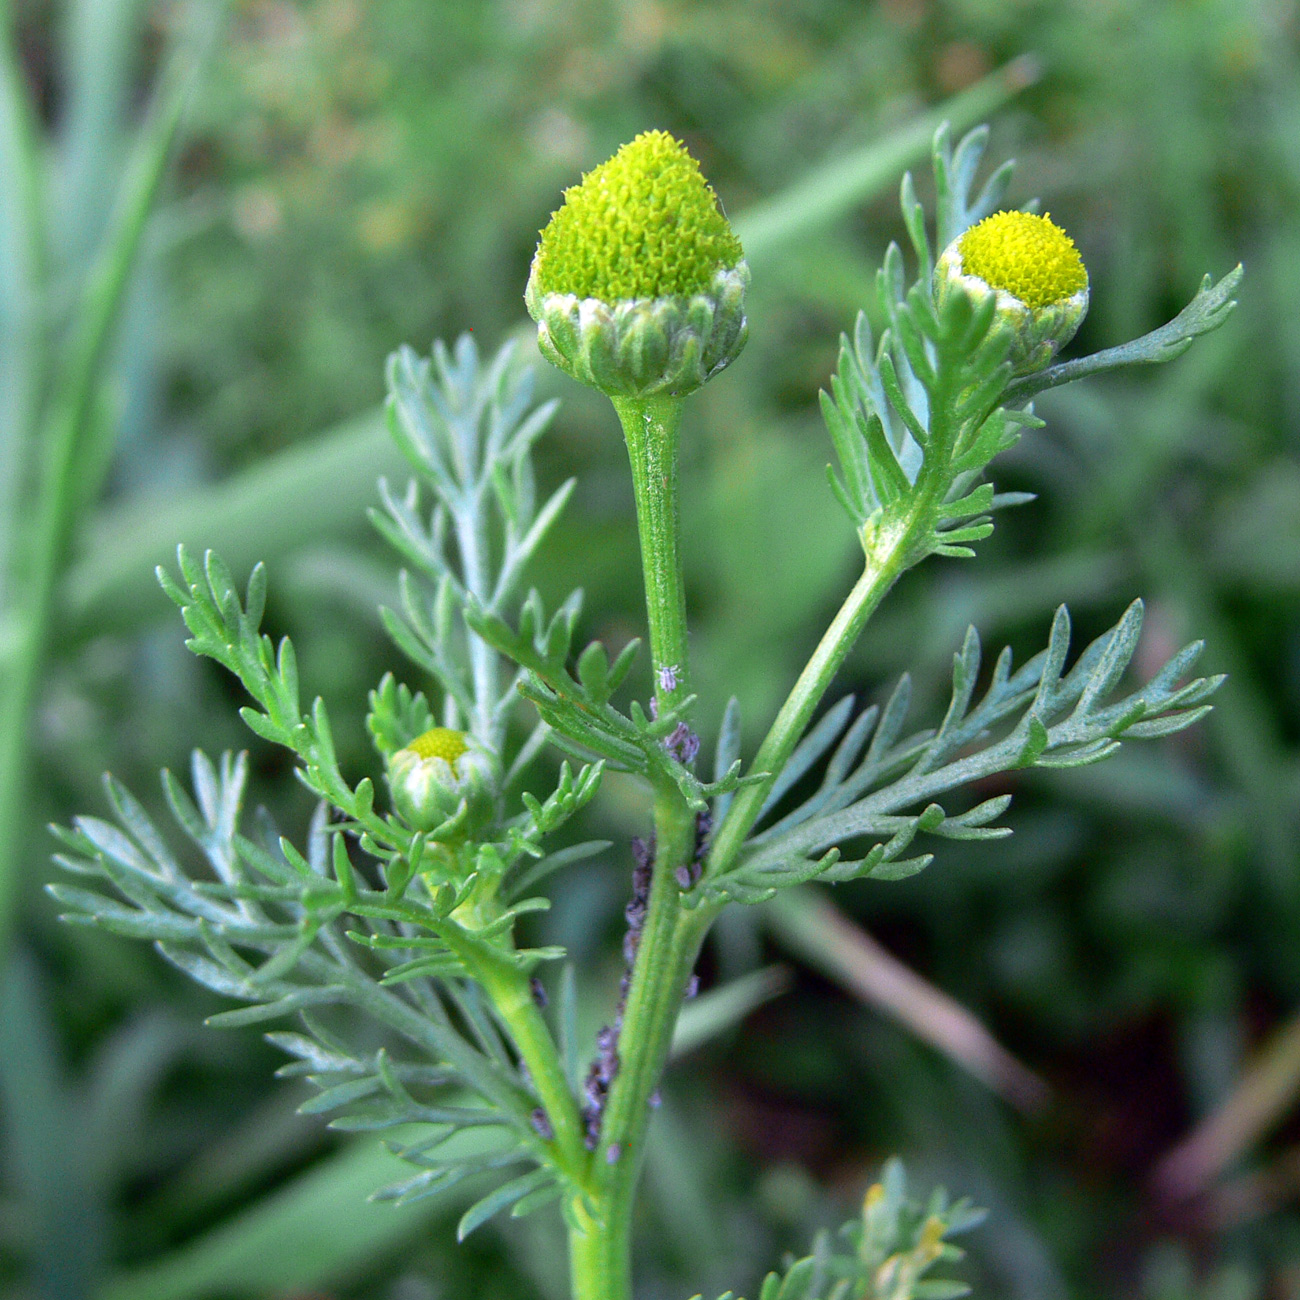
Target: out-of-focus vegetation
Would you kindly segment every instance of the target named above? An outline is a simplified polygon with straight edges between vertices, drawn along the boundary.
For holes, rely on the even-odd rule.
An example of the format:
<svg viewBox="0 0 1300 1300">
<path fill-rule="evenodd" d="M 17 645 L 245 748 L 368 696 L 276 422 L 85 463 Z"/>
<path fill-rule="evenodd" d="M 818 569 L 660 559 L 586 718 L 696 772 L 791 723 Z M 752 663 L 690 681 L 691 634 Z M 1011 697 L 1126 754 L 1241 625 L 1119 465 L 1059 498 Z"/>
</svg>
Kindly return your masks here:
<svg viewBox="0 0 1300 1300">
<path fill-rule="evenodd" d="M 830 158 L 850 155 L 1027 52 L 1044 75 L 994 117 L 994 153 L 1020 157 L 1013 203 L 1041 194 L 1091 269 L 1093 308 L 1074 349 L 1103 348 L 1159 323 L 1187 300 L 1203 272 L 1248 264 L 1241 307 L 1229 326 L 1171 367 L 1043 397 L 1047 430 L 1024 438 L 998 479 L 1040 499 L 1003 519 L 976 561 L 932 561 L 892 594 L 846 673 L 846 686 L 879 696 L 905 666 L 917 674 L 917 711 L 936 708 L 967 622 L 990 643 L 1037 646 L 1061 599 L 1090 636 L 1143 594 L 1151 660 L 1196 634 L 1208 638 L 1206 669 L 1232 673 L 1207 724 L 1094 769 L 1017 783 L 1011 841 L 951 847 L 916 880 L 841 890 L 835 924 L 752 909 L 727 916 L 706 956 L 706 985 L 786 960 L 794 985 L 674 1072 L 658 1119 L 640 1236 L 647 1298 L 748 1287 L 814 1228 L 843 1219 L 886 1154 L 990 1208 L 989 1224 L 968 1239 L 982 1294 L 1021 1298 L 1292 1296 L 1300 1284 L 1300 467 L 1300 15 L 1288 0 L 837 0 L 581 3 L 577 0 L 234 2 L 185 129 L 176 177 L 151 229 L 102 389 L 116 445 L 103 505 L 78 504 L 31 732 L 20 911 L 0 1005 L 0 1105 L 6 1137 L 0 1204 L 0 1295 L 123 1300 L 322 1295 L 408 1300 L 562 1295 L 563 1261 L 544 1216 L 453 1246 L 454 1201 L 392 1209 L 363 1198 L 391 1177 L 391 1157 L 369 1140 L 340 1144 L 293 1108 L 302 1099 L 254 1031 L 206 1032 L 197 1022 L 220 1006 L 131 945 L 55 925 L 42 823 L 96 805 L 104 767 L 145 791 L 159 763 L 182 768 L 191 746 L 251 748 L 257 792 L 290 827 L 306 822 L 306 797 L 235 719 L 227 686 L 192 660 L 149 568 L 180 540 L 271 564 L 271 623 L 295 635 L 307 690 L 327 696 L 345 763 L 373 767 L 361 723 L 365 692 L 393 662 L 373 610 L 393 579 L 363 516 L 376 473 L 401 474 L 373 419 L 388 350 L 470 328 L 488 344 L 521 327 L 527 259 L 561 188 L 644 127 L 682 135 L 739 221 Z M 829 450 L 814 401 L 897 221 L 898 164 L 870 202 L 755 256 L 749 349 L 687 414 L 686 504 L 697 677 L 707 698 L 739 694 L 748 719 L 767 717 L 853 575 L 855 544 L 824 483 Z M 45 279 L 48 320 L 62 322 L 179 12 L 129 0 L 12 6 L 22 76 L 38 110 L 61 273 Z M 564 408 L 541 453 L 554 481 L 577 471 L 581 483 L 538 581 L 549 593 L 580 581 L 611 642 L 635 633 L 640 590 L 624 451 L 605 405 L 547 372 Z M 627 853 L 576 868 L 546 926 L 615 991 Z M 621 844 L 638 831 L 611 780 L 588 829 Z M 987 1034 L 963 1068 L 941 990 L 977 1016 Z M 882 982 L 889 954 L 936 987 Z"/>
</svg>

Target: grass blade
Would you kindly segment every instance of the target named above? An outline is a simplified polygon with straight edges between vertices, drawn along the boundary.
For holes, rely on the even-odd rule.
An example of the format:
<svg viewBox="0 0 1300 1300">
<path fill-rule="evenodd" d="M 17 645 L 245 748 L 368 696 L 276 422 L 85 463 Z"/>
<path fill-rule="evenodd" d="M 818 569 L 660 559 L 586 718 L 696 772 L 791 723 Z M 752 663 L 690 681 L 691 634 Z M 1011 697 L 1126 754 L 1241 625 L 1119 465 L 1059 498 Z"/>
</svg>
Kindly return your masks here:
<svg viewBox="0 0 1300 1300">
<path fill-rule="evenodd" d="M 899 175 L 911 163 L 928 155 L 936 129 L 947 120 L 958 133 L 982 120 L 1037 80 L 1040 72 L 1036 60 L 1024 55 L 886 136 L 843 157 L 830 160 L 781 193 L 748 209 L 733 223 L 751 265 L 756 265 L 817 228 L 832 222 L 863 202 L 898 184 Z"/>
<path fill-rule="evenodd" d="M 45 460 L 40 470 L 32 517 L 24 522 L 28 562 L 15 604 L 13 657 L 0 704 L 0 825 L 19 826 L 26 799 L 25 782 L 28 721 L 46 653 L 56 584 L 76 504 L 85 499 L 79 467 L 106 463 L 106 456 L 89 443 L 113 435 L 110 423 L 95 419 L 106 360 L 148 222 L 162 185 L 184 113 L 198 78 L 200 63 L 192 43 L 184 42 L 170 61 L 155 103 L 131 153 L 111 225 L 82 293 L 41 436 Z M 15 890 L 14 863 L 20 836 L 10 834 L 0 846 L 0 936 L 5 932 Z M 202 34 L 205 47 L 215 33 L 215 8 Z"/>
<path fill-rule="evenodd" d="M 59 595 L 65 615 L 75 622 L 119 626 L 137 623 L 149 611 L 163 612 L 153 575 L 156 564 L 170 565 L 178 542 L 200 552 L 209 547 L 221 553 L 235 572 L 247 571 L 257 559 L 274 557 L 294 547 L 333 537 L 354 525 L 374 499 L 376 478 L 402 474 L 404 462 L 385 432 L 378 409 L 270 458 L 229 480 L 160 501 L 141 500 L 102 516 L 87 533 L 82 551 L 67 572 Z"/>
<path fill-rule="evenodd" d="M 791 984 L 791 974 L 785 966 L 770 966 L 737 978 L 685 1004 L 679 1014 L 672 1041 L 671 1056 L 675 1060 L 732 1028 L 758 1007 L 787 991 Z"/>
<path fill-rule="evenodd" d="M 783 891 L 765 907 L 765 917 L 776 938 L 788 950 L 862 1000 L 889 1014 L 1023 1111 L 1039 1111 L 1049 1100 L 1047 1085 L 1000 1044 L 971 1012 L 911 971 L 842 914 L 830 901 L 808 886 Z"/>
<path fill-rule="evenodd" d="M 367 1201 L 375 1189 L 410 1174 L 409 1166 L 368 1137 L 312 1168 L 212 1230 L 161 1259 L 113 1279 L 101 1289 L 96 1300 L 193 1300 L 217 1294 L 291 1294 L 320 1289 L 349 1279 L 424 1232 L 430 1221 L 447 1215 L 460 1198 L 439 1196 L 404 1206 Z M 464 1140 L 486 1147 L 496 1139 L 468 1133 Z"/>
<path fill-rule="evenodd" d="M 14 43 L 12 10 L 6 8 L 0 39 L 0 608 L 7 602 L 10 558 L 16 534 L 20 484 L 36 418 L 36 404 L 45 365 L 39 321 L 44 273 L 44 249 L 42 239 L 42 181 L 33 117 Z"/>
</svg>

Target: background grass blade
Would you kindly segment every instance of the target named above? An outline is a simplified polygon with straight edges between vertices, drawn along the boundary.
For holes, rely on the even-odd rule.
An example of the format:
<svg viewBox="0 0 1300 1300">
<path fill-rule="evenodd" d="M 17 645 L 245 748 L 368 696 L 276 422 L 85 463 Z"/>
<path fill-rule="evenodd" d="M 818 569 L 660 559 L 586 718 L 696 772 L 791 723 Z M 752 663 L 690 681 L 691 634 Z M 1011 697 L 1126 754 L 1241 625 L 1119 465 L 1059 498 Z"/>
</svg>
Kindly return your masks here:
<svg viewBox="0 0 1300 1300">
<path fill-rule="evenodd" d="M 115 180 L 119 173 L 129 137 L 129 111 L 137 83 L 137 65 L 145 0 L 75 0 L 65 8 L 62 83 L 67 89 L 67 100 L 60 122 L 57 227 L 53 233 L 63 268 L 84 267 L 102 236 L 110 214 Z"/>
<path fill-rule="evenodd" d="M 0 21 L 0 610 L 4 610 L 11 584 L 11 567 L 22 489 L 23 463 L 34 428 L 37 401 L 45 369 L 40 314 L 44 262 L 41 170 L 24 75 L 16 58 L 13 8 L 6 6 Z M 4 661 L 4 638 L 0 635 L 0 662 Z"/>
<path fill-rule="evenodd" d="M 1038 79 L 1041 70 L 1036 59 L 1024 55 L 958 95 L 918 117 L 892 133 L 841 158 L 826 162 L 783 192 L 746 210 L 733 222 L 751 265 L 759 265 L 796 241 L 837 220 L 857 206 L 896 186 L 903 170 L 928 154 L 936 128 L 948 120 L 956 137 L 990 115 Z"/>
<path fill-rule="evenodd" d="M 24 849 L 22 833 L 27 769 L 27 729 L 50 637 L 56 584 L 76 507 L 86 499 L 80 467 L 106 465 L 107 456 L 94 440 L 112 438 L 112 423 L 96 418 L 105 365 L 150 216 L 160 193 L 185 110 L 199 76 L 201 55 L 214 38 L 219 8 L 201 12 L 206 21 L 172 55 L 152 109 L 128 159 L 113 218 L 81 292 L 63 360 L 55 371 L 54 387 L 42 425 L 32 516 L 24 520 L 24 541 L 19 585 L 12 601 L 13 652 L 0 701 L 0 824 L 10 829 L 0 843 L 0 952 L 4 945 L 15 889 L 15 865 Z"/>
<path fill-rule="evenodd" d="M 371 1138 L 359 1140 L 235 1215 L 220 1227 L 151 1264 L 113 1278 L 100 1291 L 96 1300 L 195 1300 L 229 1294 L 265 1296 L 296 1293 L 344 1282 L 425 1230 L 431 1221 L 450 1216 L 467 1196 L 460 1191 L 401 1206 L 367 1200 L 378 1188 L 410 1175 L 411 1168 Z M 476 1138 L 487 1145 L 493 1139 Z"/>
<path fill-rule="evenodd" d="M 386 434 L 379 411 L 354 419 L 322 436 L 273 456 L 223 483 L 195 490 L 162 502 L 145 501 L 102 514 L 87 531 L 81 551 L 64 578 L 60 597 L 66 618 L 74 622 L 123 626 L 164 610 L 158 603 L 153 566 L 172 562 L 177 543 L 198 551 L 209 546 L 220 552 L 236 572 L 246 571 L 257 561 L 335 536 L 343 529 L 362 526 L 365 509 L 376 501 L 375 482 L 381 474 L 400 480 L 405 462 Z"/>
<path fill-rule="evenodd" d="M 1162 1194 L 1174 1200 L 1188 1199 L 1206 1191 L 1214 1181 L 1252 1149 L 1262 1136 L 1293 1111 L 1300 1089 L 1300 1016 L 1282 1025 L 1244 1070 L 1239 1081 L 1222 1103 L 1158 1162 L 1153 1181 Z"/>
<path fill-rule="evenodd" d="M 1007 1051 L 969 1010 L 907 968 L 849 920 L 817 888 L 801 887 L 782 892 L 765 905 L 765 916 L 775 937 L 787 950 L 859 998 L 890 1015 L 1020 1109 L 1031 1111 L 1041 1109 L 1050 1098 L 1045 1082 Z"/>
<path fill-rule="evenodd" d="M 24 1213 L 30 1220 L 31 1276 L 41 1300 L 85 1300 L 102 1268 L 105 1243 L 104 1207 L 88 1183 L 86 1164 L 79 1159 L 78 1142 L 81 1137 L 74 1100 L 65 1085 L 54 1032 L 35 965 L 22 953 L 11 960 L 0 984 L 0 1107 L 11 1169 Z"/>
<path fill-rule="evenodd" d="M 674 1060 L 733 1028 L 758 1007 L 787 991 L 792 983 L 791 972 L 783 966 L 770 966 L 736 978 L 688 1002 L 682 1007 L 673 1036 L 671 1054 Z"/>
</svg>

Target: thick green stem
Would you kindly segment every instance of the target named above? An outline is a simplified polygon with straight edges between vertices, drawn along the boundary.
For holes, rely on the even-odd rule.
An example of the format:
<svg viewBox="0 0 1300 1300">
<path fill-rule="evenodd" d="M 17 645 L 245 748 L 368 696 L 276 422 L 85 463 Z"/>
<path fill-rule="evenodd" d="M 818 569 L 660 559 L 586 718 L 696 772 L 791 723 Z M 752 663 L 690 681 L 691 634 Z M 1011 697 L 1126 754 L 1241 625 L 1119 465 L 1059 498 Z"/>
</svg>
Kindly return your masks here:
<svg viewBox="0 0 1300 1300">
<path fill-rule="evenodd" d="M 553 1144 L 546 1157 L 576 1185 L 585 1185 L 589 1160 L 585 1146 L 582 1120 L 553 1036 L 537 1004 L 531 978 L 512 963 L 507 954 L 482 943 L 463 940 L 458 927 L 449 927 L 443 937 L 485 992 L 507 1028 L 526 1069 L 548 1124 L 533 1123 L 540 1138 Z M 460 907 L 455 918 L 473 930 L 482 928 L 501 915 L 494 884 L 484 883 Z M 461 850 L 460 871 L 466 875 L 472 870 L 473 854 L 466 848 Z"/>
<path fill-rule="evenodd" d="M 572 1300 L 633 1300 L 630 1266 L 630 1216 L 625 1215 L 611 1222 L 595 1219 L 583 1205 L 577 1203 L 570 1212 L 569 1247 Z"/>
<path fill-rule="evenodd" d="M 644 1159 L 652 1099 L 666 1063 L 681 1001 L 713 913 L 707 909 L 684 909 L 677 873 L 695 854 L 695 816 L 675 786 L 665 782 L 655 790 L 655 858 L 646 915 L 624 1007 L 618 1041 L 619 1066 L 607 1100 L 590 1178 L 592 1193 L 589 1205 L 575 1205 L 571 1213 L 570 1244 L 573 1300 L 631 1300 L 630 1223 L 636 1187 Z M 688 642 L 678 520 L 677 441 L 681 410 L 680 398 L 615 399 L 627 442 L 636 498 L 656 702 L 661 716 L 688 693 Z"/>
<path fill-rule="evenodd" d="M 683 817 L 665 802 L 681 803 L 675 791 L 656 801 L 656 858 L 648 909 L 625 1007 L 619 1040 L 620 1068 L 608 1098 L 591 1176 L 595 1209 L 590 1223 L 571 1231 L 573 1300 L 631 1300 L 629 1229 L 637 1183 L 643 1165 L 653 1097 L 666 1064 L 679 1009 L 713 913 L 708 908 L 685 909 L 674 872 L 694 851 L 694 820 L 687 808 Z"/>
</svg>

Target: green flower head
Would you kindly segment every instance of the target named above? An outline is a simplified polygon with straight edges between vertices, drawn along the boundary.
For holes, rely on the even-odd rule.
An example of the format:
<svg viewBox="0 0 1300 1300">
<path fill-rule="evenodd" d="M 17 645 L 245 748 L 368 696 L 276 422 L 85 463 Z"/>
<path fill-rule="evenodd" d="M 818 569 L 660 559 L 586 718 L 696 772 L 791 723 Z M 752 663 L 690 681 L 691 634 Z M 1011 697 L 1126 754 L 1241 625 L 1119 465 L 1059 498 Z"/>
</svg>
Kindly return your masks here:
<svg viewBox="0 0 1300 1300">
<path fill-rule="evenodd" d="M 642 133 L 564 193 L 564 201 L 542 232 L 535 265 L 538 286 L 542 293 L 561 293 L 613 303 L 673 295 L 688 296 L 707 291 L 717 270 L 736 267 L 744 253 L 698 164 L 681 143 L 662 130 Z"/>
<path fill-rule="evenodd" d="M 742 249 L 713 192 L 685 147 L 665 131 L 643 133 L 565 192 L 564 201 L 542 232 L 525 296 L 530 312 L 539 323 L 539 346 L 548 359 L 574 377 L 613 396 L 680 395 L 693 390 L 732 361 L 745 341 L 744 295 L 749 276 Z"/>
<path fill-rule="evenodd" d="M 1046 216 L 1018 211 L 999 211 L 966 230 L 943 252 L 935 271 L 935 296 L 941 300 L 956 284 L 977 299 L 991 292 L 997 295 L 999 319 L 1012 329 L 1014 337 L 1010 358 L 1017 374 L 1024 374 L 1043 368 L 1073 336 L 1087 311 L 1089 295 L 1087 271 L 1072 239 Z"/>
</svg>

